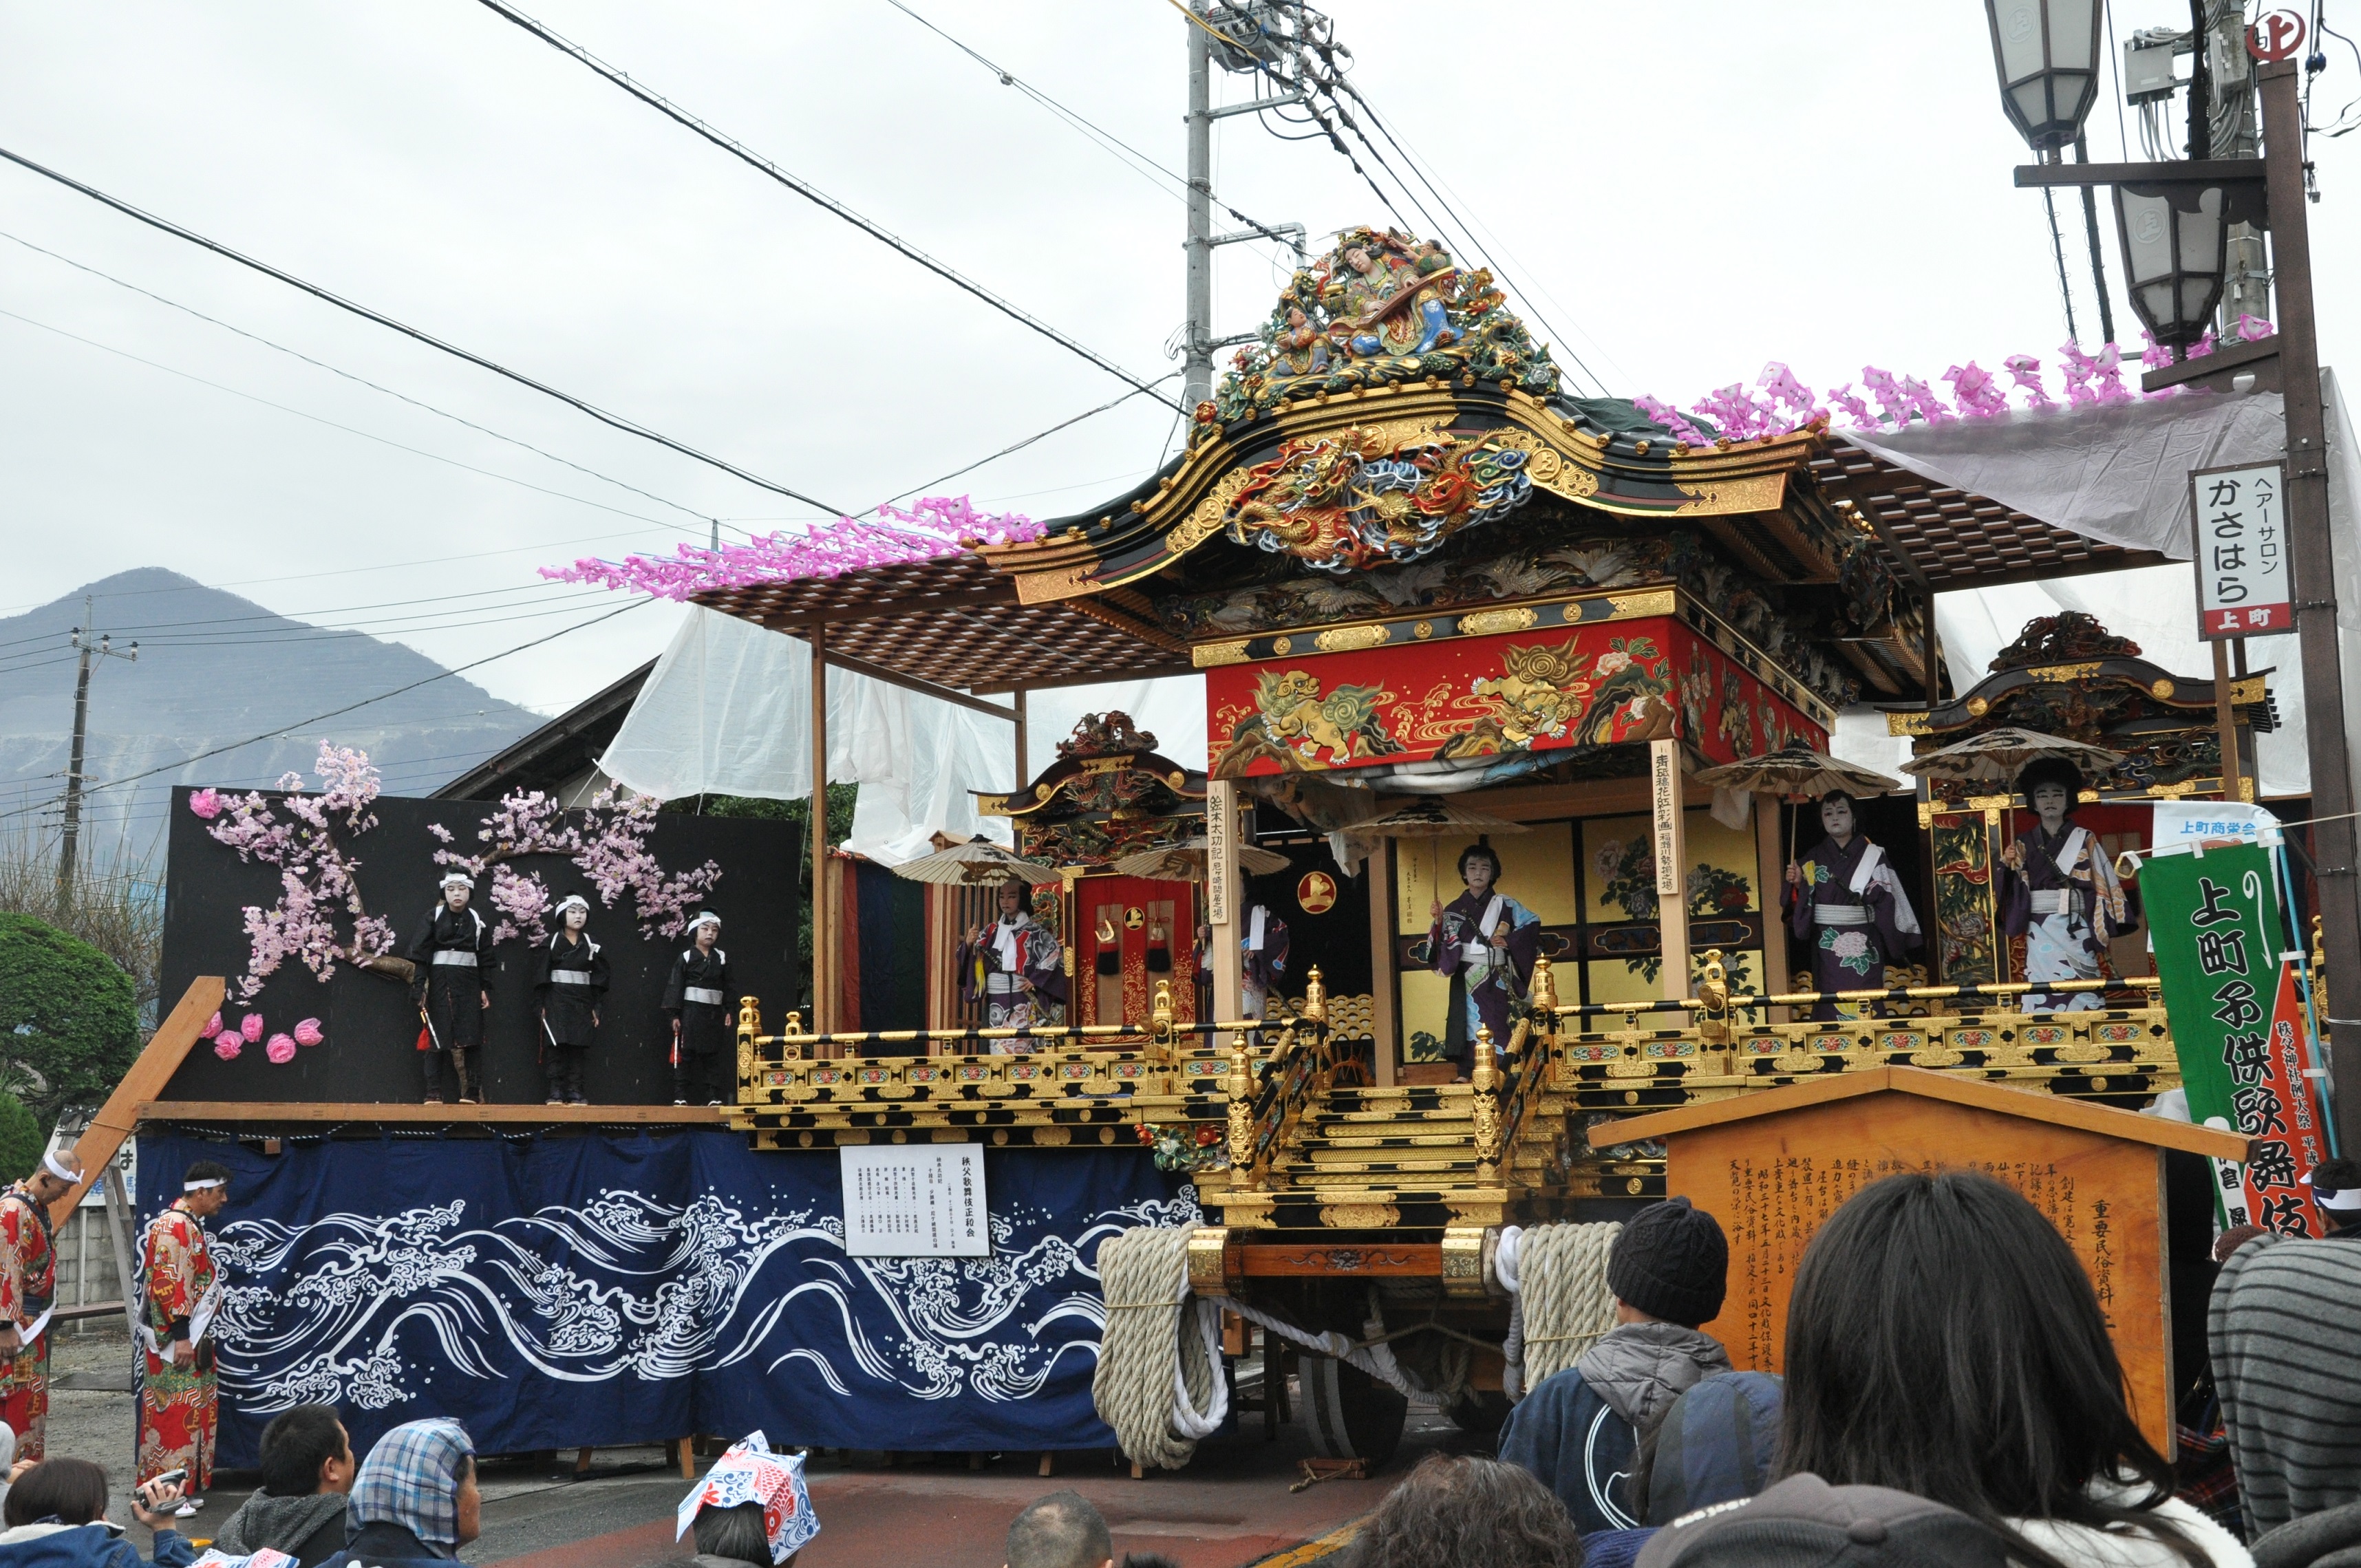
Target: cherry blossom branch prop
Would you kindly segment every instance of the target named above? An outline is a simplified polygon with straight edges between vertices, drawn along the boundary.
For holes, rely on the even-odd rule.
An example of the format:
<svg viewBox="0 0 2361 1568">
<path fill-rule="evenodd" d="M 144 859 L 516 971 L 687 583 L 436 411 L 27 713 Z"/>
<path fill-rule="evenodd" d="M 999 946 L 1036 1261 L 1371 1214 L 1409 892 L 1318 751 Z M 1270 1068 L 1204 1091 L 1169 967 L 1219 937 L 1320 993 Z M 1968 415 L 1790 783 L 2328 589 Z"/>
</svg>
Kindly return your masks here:
<svg viewBox="0 0 2361 1568">
<path fill-rule="evenodd" d="M 195 791 L 188 800 L 192 812 L 208 823 L 207 834 L 248 862 L 258 861 L 280 870 L 280 901 L 269 910 L 249 905 L 242 913 L 250 945 L 248 965 L 236 990 L 240 1002 L 250 1002 L 290 958 L 301 961 L 324 983 L 340 961 L 409 981 L 414 967 L 391 953 L 397 942 L 391 922 L 368 913 L 355 873 L 361 863 L 348 854 L 338 836 L 356 839 L 378 826 L 372 806 L 379 793 L 379 777 L 365 752 L 322 742 L 313 769 L 322 789 L 306 795 L 302 775 L 291 772 L 280 779 L 276 801 L 258 792 L 228 796 L 210 788 Z M 260 1036 L 260 1018 L 253 1015 L 248 1043 Z M 340 930 L 339 919 L 349 922 L 349 936 Z"/>
<path fill-rule="evenodd" d="M 2102 406 L 2134 400 L 2120 350 L 2111 344 L 2093 354 L 2070 342 L 2059 349 L 2059 393 L 2053 398 L 2037 357 L 2018 353 L 2001 361 L 2011 380 L 2006 387 L 1973 361 L 1949 367 L 1937 380 L 1950 385 L 1949 401 L 1929 381 L 1867 366 L 1861 374 L 1861 393 L 1849 381 L 1817 395 L 1781 363 L 1769 363 L 1752 387 L 1735 382 L 1679 409 L 1653 397 L 1634 398 L 1635 408 L 1688 448 L 1772 438 L 1829 423 L 1840 412 L 1856 428 L 1897 430 L 1911 423 L 1997 417 L 2018 411 Z M 2273 334 L 2272 323 L 2242 314 L 2229 342 L 2252 342 Z M 2171 362 L 2169 351 L 2144 331 L 2148 343 L 2140 364 L 2154 368 Z M 2211 355 L 2218 345 L 2211 332 L 2189 351 L 2191 358 Z M 2202 394 L 2202 389 L 2181 387 L 2137 396 L 2155 398 Z"/>
<path fill-rule="evenodd" d="M 647 846 L 661 804 L 648 795 L 620 802 L 611 787 L 595 796 L 578 822 L 569 822 L 556 800 L 542 792 L 514 792 L 503 798 L 476 836 L 488 848 L 472 857 L 452 848 L 456 839 L 447 828 L 430 823 L 430 830 L 446 846 L 434 854 L 435 863 L 461 870 L 473 878 L 491 877 L 489 898 L 500 916 L 493 932 L 495 942 L 522 937 L 534 945 L 548 940 L 554 899 L 539 871 L 520 873 L 513 861 L 534 856 L 563 856 L 590 881 L 603 905 L 610 909 L 629 895 L 644 940 L 675 937 L 684 930 L 692 907 L 705 898 L 722 875 L 716 861 L 677 873 L 666 872 Z"/>
<path fill-rule="evenodd" d="M 1018 514 L 997 516 L 978 511 L 966 498 L 929 497 L 906 510 L 887 504 L 877 509 L 877 521 L 843 518 L 834 523 L 785 530 L 715 549 L 683 543 L 673 558 L 630 555 L 619 563 L 583 557 L 568 566 L 543 567 L 539 575 L 559 582 L 586 582 L 681 601 L 701 592 L 803 579 L 825 579 L 876 566 L 916 563 L 969 552 L 983 544 L 1014 543 L 1041 537 L 1044 526 Z"/>
</svg>

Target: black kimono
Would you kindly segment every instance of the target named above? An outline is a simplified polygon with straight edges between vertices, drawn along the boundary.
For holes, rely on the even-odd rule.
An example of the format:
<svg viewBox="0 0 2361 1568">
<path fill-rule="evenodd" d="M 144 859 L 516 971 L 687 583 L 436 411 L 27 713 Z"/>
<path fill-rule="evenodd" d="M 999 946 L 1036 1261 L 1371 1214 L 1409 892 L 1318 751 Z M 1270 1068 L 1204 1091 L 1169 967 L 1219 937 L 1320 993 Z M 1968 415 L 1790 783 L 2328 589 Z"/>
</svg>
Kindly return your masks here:
<svg viewBox="0 0 2361 1568">
<path fill-rule="evenodd" d="M 609 968 L 598 944 L 588 938 L 561 930 L 536 950 L 533 981 L 538 1001 L 539 1055 L 544 1068 L 547 1103 L 588 1103 L 582 1084 L 583 1057 L 595 1037 L 597 1011 L 609 985 Z"/>
<path fill-rule="evenodd" d="M 708 953 L 692 945 L 680 953 L 671 969 L 663 1000 L 663 1010 L 679 1022 L 673 1055 L 676 1103 L 696 1102 L 719 1103 L 735 1099 L 734 1078 L 735 1027 L 729 994 L 730 981 L 726 953 L 717 945 Z"/>
<path fill-rule="evenodd" d="M 441 1099 L 445 1054 L 449 1052 L 462 1102 L 475 1098 L 472 1054 L 482 1042 L 484 1001 L 494 964 L 492 928 L 472 907 L 455 912 L 445 904 L 438 904 L 410 945 L 406 955 L 416 967 L 412 985 L 412 1000 L 423 1009 L 427 1025 L 423 1060 L 428 1099 Z"/>
</svg>

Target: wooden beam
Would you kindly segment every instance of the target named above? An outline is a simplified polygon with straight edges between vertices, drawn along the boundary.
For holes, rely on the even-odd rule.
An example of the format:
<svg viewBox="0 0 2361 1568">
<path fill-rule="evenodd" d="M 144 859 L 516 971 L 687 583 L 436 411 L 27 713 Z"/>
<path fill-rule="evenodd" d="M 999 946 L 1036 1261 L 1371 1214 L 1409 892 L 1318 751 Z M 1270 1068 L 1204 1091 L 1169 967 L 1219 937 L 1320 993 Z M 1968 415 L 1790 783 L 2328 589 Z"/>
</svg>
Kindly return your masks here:
<svg viewBox="0 0 2361 1568">
<path fill-rule="evenodd" d="M 139 1106 L 160 1094 L 197 1041 L 207 1020 L 221 1008 L 227 984 L 222 976 L 201 976 L 192 981 L 179 1003 L 158 1029 L 74 1146 L 83 1169 L 82 1180 L 49 1206 L 52 1227 L 64 1224 L 89 1189 L 109 1166 L 137 1124 Z"/>
<path fill-rule="evenodd" d="M 1442 1270 L 1442 1246 L 1438 1244 L 1381 1245 L 1375 1245 L 1249 1244 L 1237 1247 L 1241 1273 L 1247 1277 L 1295 1277 L 1345 1276 L 1398 1276 L 1440 1277 Z"/>
<path fill-rule="evenodd" d="M 811 778 L 808 843 L 810 867 L 813 1027 L 815 1033 L 826 1035 L 836 1029 L 831 992 L 834 976 L 828 971 L 828 938 L 833 924 L 828 917 L 827 682 L 827 631 L 823 625 L 807 633 L 810 651 L 810 728 L 809 739 Z"/>
<path fill-rule="evenodd" d="M 142 1101 L 130 1109 L 138 1124 L 278 1124 L 342 1123 L 449 1125 L 512 1124 L 652 1124 L 713 1125 L 727 1123 L 730 1107 L 652 1105 L 421 1104 L 389 1102 L 286 1102 Z"/>
<path fill-rule="evenodd" d="M 874 680 L 1006 721 L 1018 722 L 1018 715 L 1015 707 L 986 702 L 965 692 L 917 676 L 908 675 L 874 662 L 839 651 L 827 655 L 829 664 Z"/>
<path fill-rule="evenodd" d="M 1372 1070 L 1377 1087 L 1395 1087 L 1400 1047 L 1399 980 L 1395 957 L 1396 900 L 1399 893 L 1395 862 L 1396 839 L 1383 839 L 1364 864 L 1369 895 L 1373 1012 Z"/>
</svg>

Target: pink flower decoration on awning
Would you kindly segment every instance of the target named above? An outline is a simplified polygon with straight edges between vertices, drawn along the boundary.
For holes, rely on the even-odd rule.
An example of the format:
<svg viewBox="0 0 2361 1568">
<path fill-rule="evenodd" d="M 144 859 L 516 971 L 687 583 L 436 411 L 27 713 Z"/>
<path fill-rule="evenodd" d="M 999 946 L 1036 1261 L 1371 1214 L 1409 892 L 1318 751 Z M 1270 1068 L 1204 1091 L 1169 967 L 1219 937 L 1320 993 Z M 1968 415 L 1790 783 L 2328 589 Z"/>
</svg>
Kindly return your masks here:
<svg viewBox="0 0 2361 1568">
<path fill-rule="evenodd" d="M 192 813 L 203 819 L 211 820 L 218 817 L 223 808 L 223 803 L 217 791 L 210 786 L 193 792 L 189 798 L 188 805 Z"/>
<path fill-rule="evenodd" d="M 223 1016 L 217 1010 L 199 1031 L 200 1039 L 213 1039 L 221 1035 L 224 1027 Z"/>
<path fill-rule="evenodd" d="M 222 1033 L 216 1040 L 214 1047 L 215 1056 L 224 1060 L 235 1060 L 241 1053 L 245 1043 L 242 1036 L 235 1031 Z"/>
<path fill-rule="evenodd" d="M 292 1031 L 293 1040 L 300 1046 L 308 1047 L 319 1045 L 324 1038 L 324 1032 L 318 1018 L 307 1018 L 301 1021 Z"/>
<path fill-rule="evenodd" d="M 266 1054 L 269 1061 L 276 1065 L 283 1065 L 292 1060 L 298 1052 L 295 1040 L 284 1033 L 271 1036 L 266 1047 Z"/>
<path fill-rule="evenodd" d="M 265 1028 L 264 1018 L 259 1013 L 251 1013 L 245 1015 L 240 1022 L 239 1032 L 245 1041 L 248 1043 L 258 1042 L 262 1038 Z"/>
</svg>

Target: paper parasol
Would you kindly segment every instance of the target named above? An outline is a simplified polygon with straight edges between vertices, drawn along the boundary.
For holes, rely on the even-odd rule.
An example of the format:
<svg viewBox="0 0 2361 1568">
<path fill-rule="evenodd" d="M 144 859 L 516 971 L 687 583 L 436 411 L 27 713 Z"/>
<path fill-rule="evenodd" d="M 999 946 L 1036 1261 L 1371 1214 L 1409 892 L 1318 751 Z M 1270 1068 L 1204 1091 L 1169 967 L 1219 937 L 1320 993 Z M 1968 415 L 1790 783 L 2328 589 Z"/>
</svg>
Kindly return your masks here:
<svg viewBox="0 0 2361 1568">
<path fill-rule="evenodd" d="M 1057 868 L 1021 857 L 979 835 L 972 840 L 891 868 L 896 875 L 926 883 L 942 884 L 979 884 L 1017 881 L 1031 884 L 1057 880 Z"/>
<path fill-rule="evenodd" d="M 1855 795 L 1880 795 L 1900 789 L 1901 781 L 1795 743 L 1755 758 L 1697 772 L 1690 776 L 1694 783 L 1750 793 L 1817 798 L 1834 790 Z"/>
<path fill-rule="evenodd" d="M 1528 832 L 1529 827 L 1474 808 L 1456 805 L 1443 797 L 1422 796 L 1393 806 L 1377 817 L 1347 825 L 1346 832 L 1398 839 Z"/>
<path fill-rule="evenodd" d="M 2015 728 L 2000 728 L 1903 763 L 1904 771 L 1916 775 L 1970 781 L 2013 782 L 2026 764 L 2037 759 L 2055 758 L 2069 762 L 2086 773 L 2105 772 L 2125 761 L 2125 754 L 2064 738 Z"/>
<path fill-rule="evenodd" d="M 1200 836 L 1160 849 L 1142 851 L 1115 860 L 1110 869 L 1121 875 L 1155 880 L 1202 882 L 1207 880 L 1208 839 Z M 1238 866 L 1247 874 L 1263 875 L 1287 869 L 1290 862 L 1284 855 L 1243 843 L 1235 850 Z"/>
</svg>

